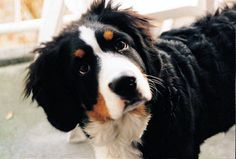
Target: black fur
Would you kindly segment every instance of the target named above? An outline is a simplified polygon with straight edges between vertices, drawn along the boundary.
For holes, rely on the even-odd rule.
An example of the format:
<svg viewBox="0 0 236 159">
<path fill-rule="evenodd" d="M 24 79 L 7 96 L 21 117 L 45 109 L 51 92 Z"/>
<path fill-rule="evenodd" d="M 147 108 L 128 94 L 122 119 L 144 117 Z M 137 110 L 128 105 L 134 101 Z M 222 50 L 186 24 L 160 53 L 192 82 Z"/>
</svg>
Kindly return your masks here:
<svg viewBox="0 0 236 159">
<path fill-rule="evenodd" d="M 96 73 L 98 69 L 96 56 L 92 56 L 91 48 L 78 39 L 78 26 L 82 25 L 90 25 L 96 23 L 113 27 L 126 34 L 133 40 L 135 50 L 141 58 L 145 69 L 145 73 L 161 79 L 155 86 L 158 90 L 147 106 L 150 110 L 152 117 L 142 138 L 142 143 L 139 147 L 143 154 L 143 158 L 147 159 L 168 158 L 184 158 L 182 159 L 198 158 L 200 144 L 207 138 L 219 132 L 227 131 L 235 122 L 234 79 L 235 81 L 235 47 L 236 17 L 236 4 L 231 8 L 226 8 L 222 11 L 218 11 L 213 15 L 210 14 L 190 26 L 166 32 L 159 37 L 157 42 L 151 38 L 149 30 L 151 26 L 148 21 L 149 19 L 128 10 L 119 11 L 117 7 L 112 7 L 110 2 L 106 7 L 104 0 L 95 2 L 89 11 L 82 16 L 81 20 L 72 24 L 51 42 L 50 42 L 35 51 L 41 54 L 37 60 L 31 65 L 26 84 L 26 95 L 28 96 L 32 91 L 33 97 L 44 109 L 52 125 L 61 130 L 68 131 L 74 128 L 78 122 L 83 126 L 87 121 L 87 117 L 85 113 L 85 109 L 91 110 L 94 103 L 96 103 L 97 89 Z M 85 79 L 79 77 L 76 71 L 81 62 L 75 60 L 72 54 L 78 47 L 82 47 L 91 53 L 88 58 L 94 69 Z M 81 105 L 82 101 L 87 104 Z"/>
<path fill-rule="evenodd" d="M 235 64 L 235 55 L 236 15 L 236 5 L 232 9 L 227 8 L 221 12 L 216 12 L 215 15 L 209 15 L 199 20 L 191 26 L 169 31 L 162 34 L 159 41 L 156 45 L 159 51 L 165 52 L 168 56 L 164 54 L 161 57 L 163 63 L 159 78 L 164 80 L 166 89 L 162 90 L 163 93 L 157 98 L 156 102 L 151 104 L 152 118 L 148 126 L 147 130 L 142 138 L 143 144 L 141 147 L 144 154 L 144 158 L 197 158 L 200 144 L 207 138 L 219 132 L 226 131 L 235 123 L 235 101 L 234 96 Z"/>
</svg>

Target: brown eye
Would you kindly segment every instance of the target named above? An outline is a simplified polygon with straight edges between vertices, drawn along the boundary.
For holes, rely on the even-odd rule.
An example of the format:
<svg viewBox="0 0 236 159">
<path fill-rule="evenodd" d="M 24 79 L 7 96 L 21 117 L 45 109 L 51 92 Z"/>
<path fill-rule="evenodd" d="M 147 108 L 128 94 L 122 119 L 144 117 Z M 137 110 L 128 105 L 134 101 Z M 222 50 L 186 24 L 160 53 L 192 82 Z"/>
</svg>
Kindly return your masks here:
<svg viewBox="0 0 236 159">
<path fill-rule="evenodd" d="M 119 52 L 120 52 L 124 51 L 128 49 L 128 44 L 121 40 L 120 40 L 116 42 L 115 45 L 115 49 Z"/>
<path fill-rule="evenodd" d="M 90 66 L 87 64 L 83 64 L 85 65 L 80 66 L 79 71 L 80 76 L 83 76 L 87 74 L 90 70 Z"/>
</svg>

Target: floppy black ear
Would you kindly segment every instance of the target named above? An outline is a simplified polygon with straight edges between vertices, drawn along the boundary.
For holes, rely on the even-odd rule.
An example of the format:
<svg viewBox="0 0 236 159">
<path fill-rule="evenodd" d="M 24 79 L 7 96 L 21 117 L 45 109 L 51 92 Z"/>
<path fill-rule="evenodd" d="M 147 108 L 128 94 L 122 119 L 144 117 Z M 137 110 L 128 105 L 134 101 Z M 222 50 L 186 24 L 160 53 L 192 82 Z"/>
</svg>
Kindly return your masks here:
<svg viewBox="0 0 236 159">
<path fill-rule="evenodd" d="M 45 44 L 42 48 L 36 49 L 36 52 L 40 52 L 40 55 L 36 61 L 30 65 L 25 88 L 25 93 L 27 97 L 32 93 L 32 99 L 37 101 L 40 106 L 42 106 L 47 115 L 49 122 L 55 127 L 60 130 L 65 131 L 69 131 L 73 129 L 84 117 L 83 110 L 80 100 L 79 96 L 79 92 L 77 92 L 73 76 L 70 70 L 70 46 L 70 42 L 66 35 L 58 38 L 51 42 Z"/>
</svg>

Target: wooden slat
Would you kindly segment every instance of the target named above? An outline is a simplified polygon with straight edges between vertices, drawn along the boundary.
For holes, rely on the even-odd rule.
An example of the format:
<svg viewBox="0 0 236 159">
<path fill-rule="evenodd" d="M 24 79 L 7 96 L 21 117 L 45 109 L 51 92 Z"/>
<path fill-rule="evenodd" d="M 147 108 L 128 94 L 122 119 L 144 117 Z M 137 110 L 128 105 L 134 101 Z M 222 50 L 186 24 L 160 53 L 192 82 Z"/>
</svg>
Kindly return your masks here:
<svg viewBox="0 0 236 159">
<path fill-rule="evenodd" d="M 14 33 L 28 31 L 37 30 L 39 28 L 40 24 L 40 19 L 38 19 L 34 20 L 22 21 L 18 22 L 6 23 L 0 24 L 0 34 Z"/>
<path fill-rule="evenodd" d="M 65 7 L 64 4 L 63 0 L 45 0 L 44 3 L 42 15 L 42 22 L 39 30 L 39 34 L 38 43 L 43 42 L 51 40 L 51 38 L 57 34 L 58 34 L 59 31 L 62 25 L 62 19 Z"/>
</svg>

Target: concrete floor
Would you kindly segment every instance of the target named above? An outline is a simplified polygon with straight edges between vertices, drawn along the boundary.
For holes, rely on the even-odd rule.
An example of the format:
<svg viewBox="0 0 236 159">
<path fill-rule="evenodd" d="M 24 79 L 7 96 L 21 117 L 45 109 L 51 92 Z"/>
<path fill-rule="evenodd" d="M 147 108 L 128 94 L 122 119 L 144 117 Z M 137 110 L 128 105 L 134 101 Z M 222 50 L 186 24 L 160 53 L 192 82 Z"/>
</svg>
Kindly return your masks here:
<svg viewBox="0 0 236 159">
<path fill-rule="evenodd" d="M 68 134 L 59 131 L 53 128 L 47 121 L 43 110 L 34 103 L 32 103 L 28 100 L 23 100 L 23 83 L 26 72 L 26 67 L 30 64 L 28 63 L 5 67 L 0 67 L 0 158 L 3 159 L 93 159 L 94 157 L 92 147 L 87 143 L 71 144 L 67 142 Z M 235 127 L 233 127 L 226 135 L 222 133 L 215 136 L 207 140 L 207 141 L 201 148 L 202 152 L 199 159 L 235 159 Z M 11 119 L 7 120 L 6 115 L 10 112 L 14 113 Z"/>
</svg>

